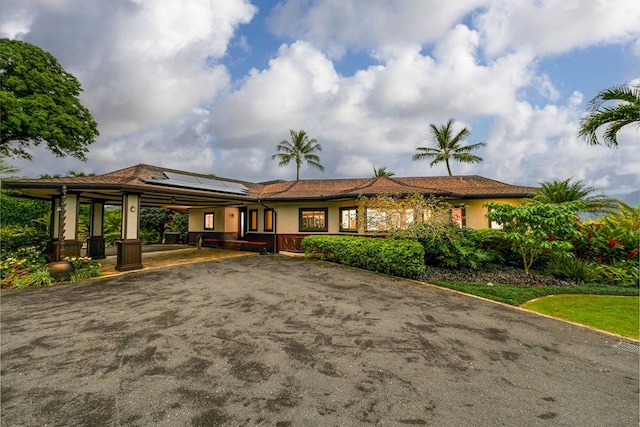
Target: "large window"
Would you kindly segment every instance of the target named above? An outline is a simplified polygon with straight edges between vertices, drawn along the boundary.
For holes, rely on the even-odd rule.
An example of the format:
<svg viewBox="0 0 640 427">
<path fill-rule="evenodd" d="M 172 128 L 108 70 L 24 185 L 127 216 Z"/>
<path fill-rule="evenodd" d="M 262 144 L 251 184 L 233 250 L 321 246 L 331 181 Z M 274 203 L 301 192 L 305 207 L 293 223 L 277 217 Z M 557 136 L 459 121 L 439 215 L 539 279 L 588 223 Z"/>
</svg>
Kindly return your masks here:
<svg viewBox="0 0 640 427">
<path fill-rule="evenodd" d="M 328 209 L 324 208 L 299 208 L 299 232 L 308 231 L 328 231 L 327 220 Z"/>
<path fill-rule="evenodd" d="M 357 207 L 349 207 L 347 208 L 340 208 L 340 231 L 347 232 L 357 232 Z"/>
<path fill-rule="evenodd" d="M 214 219 L 214 213 L 210 212 L 204 214 L 204 229 L 207 230 L 214 230 L 214 224 L 215 226 Z"/>
<path fill-rule="evenodd" d="M 258 231 L 258 210 L 256 209 L 254 210 L 249 210 L 249 222 L 248 227 L 249 225 L 249 231 Z"/>
<path fill-rule="evenodd" d="M 273 232 L 274 230 L 274 213 L 273 209 L 265 209 L 264 212 L 264 231 L 267 232 Z"/>
<path fill-rule="evenodd" d="M 366 227 L 367 231 L 383 231 L 393 229 L 403 229 L 405 228 L 414 221 L 414 214 L 413 209 L 398 209 L 384 210 L 372 208 L 367 208 L 366 213 Z"/>
</svg>

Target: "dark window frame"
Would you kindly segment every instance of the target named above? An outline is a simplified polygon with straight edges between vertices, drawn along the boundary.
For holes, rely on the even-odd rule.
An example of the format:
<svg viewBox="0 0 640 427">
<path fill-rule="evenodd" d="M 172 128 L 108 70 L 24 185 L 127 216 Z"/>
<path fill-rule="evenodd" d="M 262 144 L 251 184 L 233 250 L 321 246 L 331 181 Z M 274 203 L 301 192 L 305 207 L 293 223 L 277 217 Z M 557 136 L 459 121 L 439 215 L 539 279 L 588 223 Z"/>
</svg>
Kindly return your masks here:
<svg viewBox="0 0 640 427">
<path fill-rule="evenodd" d="M 274 230 L 274 218 L 275 218 L 273 209 L 265 209 L 263 214 L 264 220 L 264 231 L 267 232 L 273 232 Z M 270 212 L 271 216 L 271 221 L 268 221 L 268 215 Z"/>
<path fill-rule="evenodd" d="M 328 208 L 299 208 L 299 232 L 328 232 Z M 324 227 L 320 228 L 308 228 L 303 226 L 304 222 L 303 221 L 303 212 L 322 212 L 324 216 Z"/>
<path fill-rule="evenodd" d="M 253 232 L 257 232 L 258 230 L 258 209 L 250 209 L 248 212 L 248 231 Z"/>
<path fill-rule="evenodd" d="M 357 232 L 358 230 L 358 207 L 356 206 L 350 206 L 348 207 L 340 207 L 339 210 L 339 231 L 342 232 Z M 344 228 L 343 225 L 343 212 L 346 211 L 352 211 L 350 210 L 355 210 L 356 218 L 356 224 L 355 228 Z"/>
<path fill-rule="evenodd" d="M 215 230 L 215 213 L 213 212 L 206 212 L 204 213 L 203 222 L 203 229 L 206 230 Z M 207 218 L 210 214 L 211 216 L 211 221 L 212 225 L 211 227 L 207 227 Z"/>
</svg>

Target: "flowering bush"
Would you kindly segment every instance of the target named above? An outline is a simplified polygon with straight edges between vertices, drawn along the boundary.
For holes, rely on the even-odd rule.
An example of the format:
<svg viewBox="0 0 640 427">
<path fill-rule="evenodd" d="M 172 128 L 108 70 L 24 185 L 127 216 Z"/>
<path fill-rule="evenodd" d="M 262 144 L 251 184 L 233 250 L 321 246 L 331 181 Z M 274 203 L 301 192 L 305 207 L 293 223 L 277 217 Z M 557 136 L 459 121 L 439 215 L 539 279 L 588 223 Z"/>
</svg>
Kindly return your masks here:
<svg viewBox="0 0 640 427">
<path fill-rule="evenodd" d="M 0 264 L 0 276 L 1 274 L 0 285 L 1 288 L 25 288 L 31 285 L 29 276 L 33 273 L 46 266 L 46 260 L 43 254 L 35 247 L 24 247 L 12 252 L 2 254 L 3 261 Z"/>
<path fill-rule="evenodd" d="M 52 286 L 56 280 L 52 277 L 44 255 L 34 247 L 27 248 L 21 248 L 11 253 L 3 254 L 3 260 L 0 264 L 0 287 L 4 289 L 22 289 L 32 287 Z M 73 266 L 73 271 L 70 276 L 70 280 L 74 283 L 93 277 L 101 276 L 101 266 L 99 262 L 87 257 L 66 257 L 64 260 L 69 262 Z"/>
<path fill-rule="evenodd" d="M 73 271 L 70 276 L 71 282 L 76 283 L 82 280 L 88 279 L 93 277 L 97 277 L 101 275 L 101 264 L 97 261 L 85 256 L 86 257 L 65 257 L 64 260 L 69 262 L 73 266 Z"/>
</svg>

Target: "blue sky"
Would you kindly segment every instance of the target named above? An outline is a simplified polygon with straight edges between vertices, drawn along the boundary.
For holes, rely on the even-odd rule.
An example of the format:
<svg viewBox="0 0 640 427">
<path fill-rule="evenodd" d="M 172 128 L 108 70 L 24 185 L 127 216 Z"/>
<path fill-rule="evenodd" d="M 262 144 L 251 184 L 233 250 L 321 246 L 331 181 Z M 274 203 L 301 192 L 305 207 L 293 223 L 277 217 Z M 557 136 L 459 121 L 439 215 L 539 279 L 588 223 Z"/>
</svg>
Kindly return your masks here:
<svg viewBox="0 0 640 427">
<path fill-rule="evenodd" d="M 0 35 L 33 43 L 52 53 L 83 84 L 82 100 L 98 121 L 101 134 L 84 163 L 68 158 L 56 158 L 40 147 L 32 150 L 34 161 L 12 160 L 25 176 L 79 171 L 101 173 L 141 163 L 253 181 L 295 178 L 295 167 L 281 168 L 271 158 L 279 141 L 288 137 L 289 129 L 304 129 L 322 145 L 321 157 L 325 172 L 302 167 L 302 178 L 370 177 L 374 167 L 384 167 L 400 176 L 446 175 L 445 166 L 411 161 L 417 147 L 430 145 L 429 123 L 444 124 L 450 117 L 471 130 L 467 143 L 486 142 L 487 146 L 476 153 L 485 160 L 475 165 L 452 163 L 454 175 L 476 174 L 514 184 L 533 185 L 546 181 L 573 178 L 612 194 L 625 194 L 640 187 L 639 130 L 630 126 L 619 134 L 619 148 L 589 147 L 577 137 L 577 127 L 588 100 L 601 89 L 640 80 L 640 4 L 634 0 L 567 2 L 563 0 L 463 0 L 452 2 L 421 0 L 390 1 L 324 0 L 249 1 L 245 0 L 127 0 L 95 3 L 78 0 L 28 0 L 0 4 Z"/>
</svg>

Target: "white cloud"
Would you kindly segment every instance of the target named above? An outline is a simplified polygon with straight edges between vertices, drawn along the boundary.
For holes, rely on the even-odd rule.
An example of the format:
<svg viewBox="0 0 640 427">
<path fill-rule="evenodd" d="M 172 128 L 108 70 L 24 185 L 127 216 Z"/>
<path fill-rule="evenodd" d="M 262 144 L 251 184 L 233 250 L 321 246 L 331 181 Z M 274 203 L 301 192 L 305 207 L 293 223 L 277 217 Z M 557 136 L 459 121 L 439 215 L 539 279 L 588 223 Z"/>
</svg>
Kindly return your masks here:
<svg viewBox="0 0 640 427">
<path fill-rule="evenodd" d="M 601 187 L 639 186 L 640 176 L 636 162 L 638 134 L 624 128 L 618 150 L 588 146 L 576 137 L 576 126 L 585 108 L 581 93 L 565 94 L 578 89 L 572 80 L 558 81 L 552 71 L 538 69 L 541 58 L 551 58 L 576 49 L 610 43 L 624 43 L 628 51 L 639 48 L 638 6 L 634 0 L 605 2 L 472 0 L 451 2 L 416 0 L 398 1 L 371 0 L 365 7 L 357 0 L 287 1 L 279 3 L 269 20 L 272 31 L 289 37 L 264 68 L 255 68 L 234 81 L 226 66 L 229 42 L 236 43 L 244 60 L 257 52 L 258 46 L 245 45 L 255 35 L 238 33 L 239 25 L 252 21 L 258 10 L 245 0 L 188 0 L 178 4 L 169 0 L 150 1 L 86 2 L 79 0 L 26 0 L 1 7 L 0 30 L 50 50 L 84 84 L 83 100 L 99 122 L 102 135 L 91 151 L 86 165 L 72 159 L 55 159 L 43 149 L 34 150 L 36 162 L 17 162 L 24 172 L 65 173 L 69 170 L 104 172 L 140 162 L 255 181 L 294 177 L 295 168 L 280 168 L 271 157 L 278 142 L 289 137 L 288 129 L 304 129 L 322 144 L 321 158 L 327 173 L 303 167 L 303 178 L 370 176 L 374 167 L 384 167 L 400 176 L 446 174 L 445 166 L 410 161 L 416 147 L 429 144 L 429 123 L 442 124 L 452 117 L 472 131 L 467 143 L 485 141 L 489 145 L 476 153 L 486 159 L 480 165 L 452 164 L 455 174 L 478 174 L 512 183 L 534 185 L 541 181 L 572 177 Z M 369 62 L 342 76 L 333 61 L 350 61 L 348 54 L 357 51 L 372 55 Z M 598 73 L 596 67 L 583 72 Z"/>
<path fill-rule="evenodd" d="M 564 53 L 573 49 L 598 44 L 628 42 L 637 42 L 640 35 L 640 4 L 632 0 L 582 1 L 554 0 L 529 0 L 525 1 L 495 0 L 485 11 L 475 18 L 484 40 L 487 54 L 493 58 L 507 52 L 525 49 L 530 49 L 540 55 Z"/>
<path fill-rule="evenodd" d="M 383 46 L 416 42 L 423 44 L 432 42 L 449 29 L 453 24 L 478 7 L 487 3 L 487 0 L 460 0 L 443 2 L 439 0 L 406 0 L 401 2 L 377 0 L 366 1 L 366 5 L 359 0 L 327 0 L 321 1 L 287 0 L 278 4 L 271 17 L 270 28 L 277 34 L 297 39 L 305 39 L 327 52 L 330 58 L 341 58 L 348 49 L 378 49 Z"/>
</svg>

